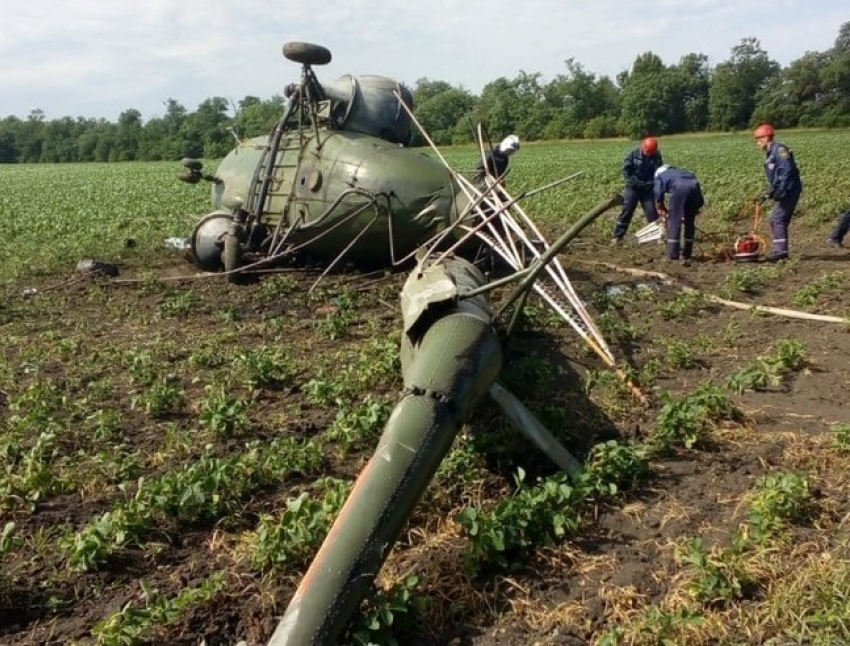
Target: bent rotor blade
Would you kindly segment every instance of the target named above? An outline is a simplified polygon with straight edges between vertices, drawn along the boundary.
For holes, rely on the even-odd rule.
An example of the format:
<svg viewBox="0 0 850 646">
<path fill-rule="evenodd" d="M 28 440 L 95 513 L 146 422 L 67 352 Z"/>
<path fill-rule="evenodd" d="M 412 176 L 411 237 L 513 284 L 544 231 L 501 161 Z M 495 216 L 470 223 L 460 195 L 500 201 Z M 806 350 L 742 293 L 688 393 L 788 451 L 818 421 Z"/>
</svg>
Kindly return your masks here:
<svg viewBox="0 0 850 646">
<path fill-rule="evenodd" d="M 494 185 L 485 193 L 463 176 L 457 176 L 462 188 L 469 193 L 476 203 L 468 220 L 461 225 L 469 236 L 474 236 L 486 244 L 509 266 L 516 271 L 526 269 L 552 247 L 531 219 L 502 186 Z M 607 343 L 574 288 L 558 258 L 553 256 L 545 266 L 545 274 L 533 284 L 534 291 L 541 296 L 554 312 L 569 324 L 588 345 L 610 366 L 615 365 L 616 361 Z"/>
<path fill-rule="evenodd" d="M 527 269 L 530 263 L 538 259 L 550 249 L 550 245 L 530 218 L 497 180 L 485 173 L 485 191 L 475 185 L 466 177 L 451 167 L 409 108 L 401 101 L 402 106 L 444 166 L 452 175 L 471 203 L 471 209 L 459 225 L 468 233 L 448 251 L 456 249 L 473 236 L 484 242 L 512 268 L 516 271 Z M 608 366 L 616 367 L 616 361 L 607 343 L 573 287 L 563 267 L 557 257 L 551 257 L 545 268 L 547 276 L 545 281 L 537 280 L 532 287 L 561 318 L 565 320 Z M 486 163 L 483 139 L 479 138 L 479 151 Z M 436 244 L 424 246 L 433 252 Z"/>
</svg>

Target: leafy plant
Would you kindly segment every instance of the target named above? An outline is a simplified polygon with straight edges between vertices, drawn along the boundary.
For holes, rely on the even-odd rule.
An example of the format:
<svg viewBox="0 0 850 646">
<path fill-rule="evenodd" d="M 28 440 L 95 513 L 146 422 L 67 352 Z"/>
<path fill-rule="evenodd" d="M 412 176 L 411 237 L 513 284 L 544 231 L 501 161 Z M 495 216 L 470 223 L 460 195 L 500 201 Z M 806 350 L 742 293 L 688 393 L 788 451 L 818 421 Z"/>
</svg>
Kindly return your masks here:
<svg viewBox="0 0 850 646">
<path fill-rule="evenodd" d="M 765 286 L 769 279 L 762 270 L 749 268 L 742 269 L 736 269 L 727 276 L 723 290 L 724 294 L 731 296 L 736 292 L 740 292 L 748 294 L 753 294 L 760 288 Z"/>
<path fill-rule="evenodd" d="M 782 382 L 781 372 L 776 364 L 766 360 L 758 359 L 733 373 L 727 380 L 727 387 L 733 392 L 740 395 L 750 390 L 755 391 L 762 391 L 780 386 Z"/>
<path fill-rule="evenodd" d="M 692 538 L 676 553 L 679 561 L 690 565 L 693 571 L 693 576 L 688 585 L 688 589 L 696 600 L 704 603 L 724 605 L 741 598 L 750 593 L 755 582 L 748 576 L 742 565 L 742 555 L 745 549 L 745 544 L 740 536 L 737 536 L 732 546 L 724 549 L 709 549 L 701 537 Z"/>
<path fill-rule="evenodd" d="M 128 365 L 128 370 L 134 383 L 143 386 L 147 386 L 155 380 L 157 373 L 153 364 L 153 358 L 151 352 L 145 349 L 127 351 L 125 356 L 125 360 Z"/>
<path fill-rule="evenodd" d="M 748 390 L 761 391 L 780 386 L 785 375 L 802 370 L 808 363 L 806 346 L 803 342 L 791 339 L 781 339 L 776 344 L 773 354 L 758 358 L 746 366 L 738 370 L 730 376 L 727 382 L 727 388 L 738 394 L 742 394 Z"/>
<path fill-rule="evenodd" d="M 485 512 L 475 507 L 468 507 L 459 514 L 458 519 L 470 540 L 466 562 L 474 569 L 490 569 L 511 570 L 521 562 L 515 560 L 524 549 L 537 544 L 545 545 L 572 534 L 579 528 L 580 521 L 575 509 L 578 496 L 576 490 L 567 480 L 564 473 L 538 482 L 536 486 L 525 486 L 525 470 L 518 469 L 516 479 L 518 488 L 514 496 L 500 501 L 491 512 Z"/>
<path fill-rule="evenodd" d="M 159 307 L 161 315 L 166 318 L 185 318 L 192 310 L 196 308 L 198 301 L 198 296 L 194 290 L 189 289 L 176 294 L 169 294 L 164 298 Z"/>
<path fill-rule="evenodd" d="M 685 397 L 677 401 L 667 392 L 660 393 L 664 404 L 659 412 L 654 429 L 650 438 L 650 443 L 655 449 L 664 450 L 679 446 L 692 448 L 705 439 L 707 433 L 717 423 L 725 420 L 739 422 L 743 420 L 743 414 L 718 388 L 710 384 L 703 384 Z"/>
<path fill-rule="evenodd" d="M 795 293 L 793 298 L 795 305 L 803 307 L 814 305 L 823 293 L 842 287 L 844 279 L 843 273 L 837 273 L 826 274 L 813 281 L 807 285 L 801 288 Z"/>
<path fill-rule="evenodd" d="M 617 496 L 621 491 L 631 488 L 649 473 L 649 465 L 644 447 L 634 444 L 626 444 L 611 440 L 594 446 L 586 461 L 584 469 L 580 475 L 577 484 L 585 499 Z"/>
<path fill-rule="evenodd" d="M 20 538 L 15 535 L 16 525 L 15 521 L 7 521 L 3 527 L 2 532 L 0 532 L 0 558 L 20 544 Z"/>
<path fill-rule="evenodd" d="M 808 518 L 813 510 L 813 501 L 808 478 L 802 473 L 771 473 L 763 476 L 755 483 L 751 497 L 749 519 L 757 537 L 763 540 L 774 535 L 789 523 L 800 522 Z"/>
<path fill-rule="evenodd" d="M 345 451 L 367 439 L 378 436 L 382 430 L 393 408 L 393 403 L 382 398 L 374 398 L 368 395 L 365 400 L 351 410 L 342 407 L 339 411 L 333 423 L 326 433 L 327 438 L 337 441 L 340 446 Z"/>
<path fill-rule="evenodd" d="M 281 299 L 290 295 L 295 292 L 298 287 L 297 283 L 291 276 L 284 274 L 272 276 L 266 279 L 261 283 L 260 290 L 261 295 L 266 299 L 274 300 Z"/>
<path fill-rule="evenodd" d="M 783 372 L 797 372 L 804 369 L 808 364 L 808 351 L 805 343 L 801 341 L 792 339 L 782 339 L 777 342 L 775 351 L 774 360 Z"/>
<path fill-rule="evenodd" d="M 165 413 L 178 411 L 185 401 L 185 395 L 178 379 L 174 374 L 158 377 L 140 394 L 133 398 L 133 407 L 139 407 L 155 418 L 162 417 Z"/>
<path fill-rule="evenodd" d="M 238 355 L 235 362 L 244 376 L 243 378 L 246 386 L 251 389 L 262 388 L 282 384 L 291 378 L 294 372 L 292 361 L 282 351 L 263 346 Z"/>
<path fill-rule="evenodd" d="M 27 504 L 32 505 L 48 496 L 66 491 L 68 487 L 68 481 L 64 478 L 56 476 L 53 471 L 53 465 L 59 458 L 60 453 L 55 432 L 44 432 L 39 435 L 31 447 L 27 447 L 15 441 L 10 441 L 0 446 L 0 506 L 9 508 Z"/>
<path fill-rule="evenodd" d="M 427 606 L 428 598 L 416 594 L 416 589 L 419 585 L 419 577 L 412 575 L 397 583 L 388 590 L 376 590 L 363 604 L 350 629 L 350 643 L 360 646 L 372 646 L 379 644 L 390 646 L 400 646 L 397 636 L 405 631 L 416 627 L 418 617 Z"/>
<path fill-rule="evenodd" d="M 850 454 L 850 424 L 846 423 L 840 424 L 833 425 L 832 430 L 835 434 L 835 437 L 833 443 L 834 447 L 840 452 L 846 454 Z"/>
<path fill-rule="evenodd" d="M 709 297 L 702 292 L 696 291 L 687 291 L 681 293 L 670 301 L 659 303 L 658 308 L 659 313 L 666 319 L 671 320 L 680 320 L 684 318 L 701 312 L 712 306 Z"/>
<path fill-rule="evenodd" d="M 95 625 L 91 632 L 98 646 L 126 646 L 141 643 L 145 637 L 158 628 L 176 622 L 191 608 L 209 602 L 224 588 L 226 577 L 224 572 L 216 572 L 203 581 L 199 586 L 186 588 L 173 598 L 161 594 L 155 589 L 148 588 L 142 581 L 143 596 L 146 602 L 144 607 L 136 607 L 128 603 L 118 612 Z"/>
<path fill-rule="evenodd" d="M 314 472 L 322 462 L 321 454 L 315 444 L 286 439 L 264 443 L 252 442 L 245 453 L 223 458 L 206 455 L 184 467 L 151 479 L 140 478 L 134 495 L 96 518 L 79 531 L 63 540 L 62 547 L 68 557 L 69 564 L 73 569 L 89 570 L 100 566 L 116 549 L 141 540 L 152 527 L 167 519 L 179 522 L 190 522 L 205 518 L 216 518 L 234 508 L 246 495 L 271 482 L 276 482 L 285 474 Z"/>
<path fill-rule="evenodd" d="M 350 483 L 332 478 L 316 480 L 314 487 L 320 492 L 324 490 L 318 498 L 316 492 L 305 492 L 287 502 L 285 509 L 277 519 L 267 515 L 261 517 L 256 530 L 250 539 L 252 554 L 251 561 L 254 568 L 260 570 L 278 570 L 290 565 L 303 563 L 309 559 L 323 540 L 342 506 L 350 490 Z"/>
<path fill-rule="evenodd" d="M 640 337 L 640 331 L 637 326 L 630 323 L 615 312 L 606 312 L 597 318 L 597 323 L 601 333 L 607 338 L 616 339 L 618 343 L 625 345 L 635 342 Z"/>
<path fill-rule="evenodd" d="M 235 395 L 228 393 L 224 385 L 206 386 L 206 395 L 201 403 L 201 410 L 199 418 L 200 424 L 215 435 L 232 435 L 248 425 L 247 411 L 249 406 L 247 402 Z"/>
<path fill-rule="evenodd" d="M 636 446 L 611 441 L 595 446 L 582 472 L 571 483 L 565 473 L 539 479 L 531 487 L 525 482 L 526 472 L 518 468 L 515 478 L 517 489 L 513 496 L 502 500 L 490 512 L 469 506 L 459 514 L 458 520 L 471 542 L 465 558 L 472 569 L 510 570 L 520 565 L 523 553 L 532 546 L 553 544 L 575 533 L 581 525 L 581 511 L 595 501 L 617 495 L 625 488 L 631 486 L 648 472 L 648 465 L 642 451 Z"/>
<path fill-rule="evenodd" d="M 665 357 L 665 361 L 671 368 L 678 369 L 687 369 L 695 367 L 697 363 L 693 355 L 691 344 L 680 340 L 671 338 L 662 340 L 666 352 Z"/>
<path fill-rule="evenodd" d="M 345 336 L 355 319 L 355 300 L 352 292 L 343 292 L 332 299 L 332 309 L 318 324 L 319 330 L 326 335 L 329 339 L 334 340 Z"/>
</svg>

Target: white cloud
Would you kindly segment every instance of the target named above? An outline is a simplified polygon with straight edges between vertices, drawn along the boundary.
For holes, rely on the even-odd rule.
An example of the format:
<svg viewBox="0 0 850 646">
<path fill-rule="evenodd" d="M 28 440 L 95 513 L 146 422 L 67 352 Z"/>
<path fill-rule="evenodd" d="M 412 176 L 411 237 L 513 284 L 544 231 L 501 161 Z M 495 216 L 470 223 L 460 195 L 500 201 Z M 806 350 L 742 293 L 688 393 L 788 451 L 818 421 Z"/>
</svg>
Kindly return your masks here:
<svg viewBox="0 0 850 646">
<path fill-rule="evenodd" d="M 565 71 L 564 60 L 573 57 L 591 73 L 613 76 L 629 67 L 638 54 L 651 50 L 671 64 L 690 52 L 706 53 L 713 64 L 727 59 L 730 49 L 746 36 L 757 36 L 770 56 L 785 65 L 809 50 L 827 50 L 847 16 L 844 1 L 760 0 L 692 0 L 684 6 L 679 0 L 627 3 L 601 0 L 576 6 L 559 0 L 465 0 L 422 0 L 405 4 L 392 0 L 327 0 L 321 3 L 284 3 L 274 0 L 150 0 L 144 3 L 121 3 L 102 0 L 0 0 L 4 28 L 0 36 L 0 115 L 26 115 L 31 109 L 42 108 L 50 119 L 64 115 L 115 118 L 125 109 L 138 108 L 146 119 L 163 112 L 163 101 L 172 97 L 191 109 L 211 95 L 238 100 L 248 94 L 269 98 L 298 74 L 297 66 L 280 56 L 285 41 L 302 40 L 329 46 L 335 58 L 319 75 L 331 78 L 347 73 L 376 73 L 395 77 L 410 84 L 423 77 L 442 80 L 479 92 L 483 85 L 501 76 L 512 77 L 520 71 L 539 72 L 547 79 Z"/>
</svg>

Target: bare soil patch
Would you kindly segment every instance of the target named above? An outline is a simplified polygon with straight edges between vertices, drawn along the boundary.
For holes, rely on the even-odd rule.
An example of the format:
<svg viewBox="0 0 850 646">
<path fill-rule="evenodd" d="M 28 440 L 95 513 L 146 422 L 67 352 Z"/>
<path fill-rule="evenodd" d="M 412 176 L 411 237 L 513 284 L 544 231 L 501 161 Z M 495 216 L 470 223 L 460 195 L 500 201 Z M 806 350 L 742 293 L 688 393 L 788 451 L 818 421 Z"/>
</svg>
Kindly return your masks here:
<svg viewBox="0 0 850 646">
<path fill-rule="evenodd" d="M 294 590 L 303 567 L 272 576 L 255 572 L 239 549 L 239 536 L 253 528 L 262 514 L 276 513 L 315 478 L 295 477 L 253 490 L 234 512 L 221 518 L 166 522 L 150 530 L 143 545 L 131 545 L 111 556 L 105 568 L 87 572 L 71 572 L 58 542 L 132 494 L 136 479 L 157 477 L 204 454 L 229 456 L 254 440 L 315 437 L 333 424 L 337 411 L 310 398 L 310 379 L 351 363 L 358 349 L 376 338 L 397 339 L 400 321 L 396 298 L 405 275 L 334 275 L 309 292 L 317 273 L 289 272 L 240 286 L 186 276 L 183 264 L 156 269 L 168 282 L 152 285 L 141 268 L 125 267 L 121 279 L 139 278 L 141 282 L 116 284 L 92 279 L 51 290 L 63 277 L 42 278 L 34 296 L 9 295 L 0 312 L 7 375 L 0 400 L 0 421 L 11 430 L 29 389 L 49 385 L 52 416 L 64 416 L 56 431 L 54 470 L 71 485 L 2 512 L 24 542 L 4 557 L 7 593 L 0 597 L 0 644 L 92 643 L 92 627 L 129 604 L 144 607 L 146 589 L 171 597 L 222 570 L 227 580 L 220 594 L 139 638 L 140 643 L 197 644 L 265 643 Z M 577 538 L 528 554 L 521 567 L 511 573 L 462 575 L 464 540 L 452 519 L 466 504 L 492 504 L 511 493 L 513 472 L 520 466 L 534 477 L 554 472 L 547 459 L 520 438 L 504 434 L 502 446 L 483 446 L 485 470 L 473 489 L 437 479 L 386 566 L 388 574 L 420 573 L 422 593 L 431 599 L 421 624 L 403 635 L 408 643 L 469 645 L 588 644 L 631 613 L 668 598 L 684 574 L 674 547 L 694 535 L 724 545 L 744 520 L 741 509 L 746 492 L 761 475 L 779 469 L 817 472 L 818 494 L 832 519 L 849 514 L 846 476 L 824 470 L 836 424 L 849 422 L 850 338 L 846 325 L 751 314 L 714 304 L 666 317 L 684 285 L 737 300 L 842 316 L 850 312 L 846 276 L 850 254 L 826 249 L 819 240 L 803 239 L 790 262 L 772 266 L 696 261 L 690 268 L 662 262 L 660 245 L 612 249 L 593 242 L 578 243 L 563 259 L 579 291 L 592 304 L 596 295 L 651 289 L 651 294 L 607 311 L 618 331 L 611 340 L 616 354 L 638 369 L 655 359 L 658 367 L 646 390 L 683 396 L 705 381 L 723 386 L 735 371 L 769 352 L 778 339 L 796 339 L 806 344 L 807 367 L 763 391 L 730 395 L 746 414 L 747 424 L 716 429 L 708 446 L 679 450 L 653 462 L 650 478 L 612 503 L 598 506 Z M 589 372 L 602 368 L 565 327 L 533 313 L 512 345 L 506 371 L 525 360 L 546 362 L 556 374 L 556 387 L 542 392 L 516 372 L 506 381 L 534 410 L 550 406 L 570 411 L 558 437 L 580 458 L 603 439 L 646 439 L 662 404 L 656 397 L 649 407 L 584 388 Z M 231 435 L 211 436 L 197 424 L 206 387 L 236 373 L 236 357 L 258 348 L 278 348 L 292 359 L 293 374 L 281 383 L 234 391 L 251 402 L 245 425 Z M 138 403 L 145 390 L 136 374 L 148 360 L 158 373 L 169 365 L 186 403 L 154 418 Z M 327 455 L 321 474 L 352 479 L 370 455 L 378 438 Z M 474 438 L 500 422 L 494 406 L 485 401 L 465 433 Z M 664 350 L 667 341 L 681 341 L 692 353 L 687 367 L 672 366 Z M 98 410 L 114 411 L 117 427 L 98 436 L 91 416 Z M 599 262 L 666 273 L 673 281 L 633 277 Z M 355 302 L 348 319 L 335 335 L 327 322 L 345 306 L 340 295 Z M 397 396 L 399 380 L 374 384 L 374 395 Z M 756 272 L 764 281 L 746 292 L 739 289 L 744 271 Z M 848 538 L 841 527 L 820 539 L 837 546 Z M 119 467 L 99 456 L 101 448 L 127 457 Z M 811 285 L 827 274 L 836 281 L 818 290 Z"/>
</svg>

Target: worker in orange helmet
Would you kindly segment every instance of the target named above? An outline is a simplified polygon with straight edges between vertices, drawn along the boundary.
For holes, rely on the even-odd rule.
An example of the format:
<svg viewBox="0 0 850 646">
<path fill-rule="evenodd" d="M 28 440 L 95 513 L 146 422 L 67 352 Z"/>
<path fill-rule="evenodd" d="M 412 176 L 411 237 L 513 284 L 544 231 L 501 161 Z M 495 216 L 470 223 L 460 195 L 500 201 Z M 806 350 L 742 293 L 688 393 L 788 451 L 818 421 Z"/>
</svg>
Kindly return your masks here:
<svg viewBox="0 0 850 646">
<path fill-rule="evenodd" d="M 624 202 L 615 227 L 611 244 L 616 245 L 621 244 L 630 224 L 638 203 L 640 202 L 648 222 L 654 222 L 659 218 L 653 196 L 654 176 L 657 169 L 663 165 L 663 161 L 658 145 L 658 140 L 654 137 L 647 137 L 642 142 L 640 146 L 627 154 L 624 160 L 622 171 L 625 179 Z"/>
<path fill-rule="evenodd" d="M 772 125 L 766 123 L 758 126 L 753 134 L 759 148 L 766 153 L 765 170 L 769 188 L 761 198 L 762 202 L 771 198 L 775 203 L 770 218 L 772 245 L 771 253 L 767 256 L 767 260 L 773 262 L 787 259 L 789 255 L 788 232 L 789 224 L 801 196 L 802 184 L 799 171 L 793 153 L 787 146 L 774 140 L 775 131 Z"/>
</svg>

